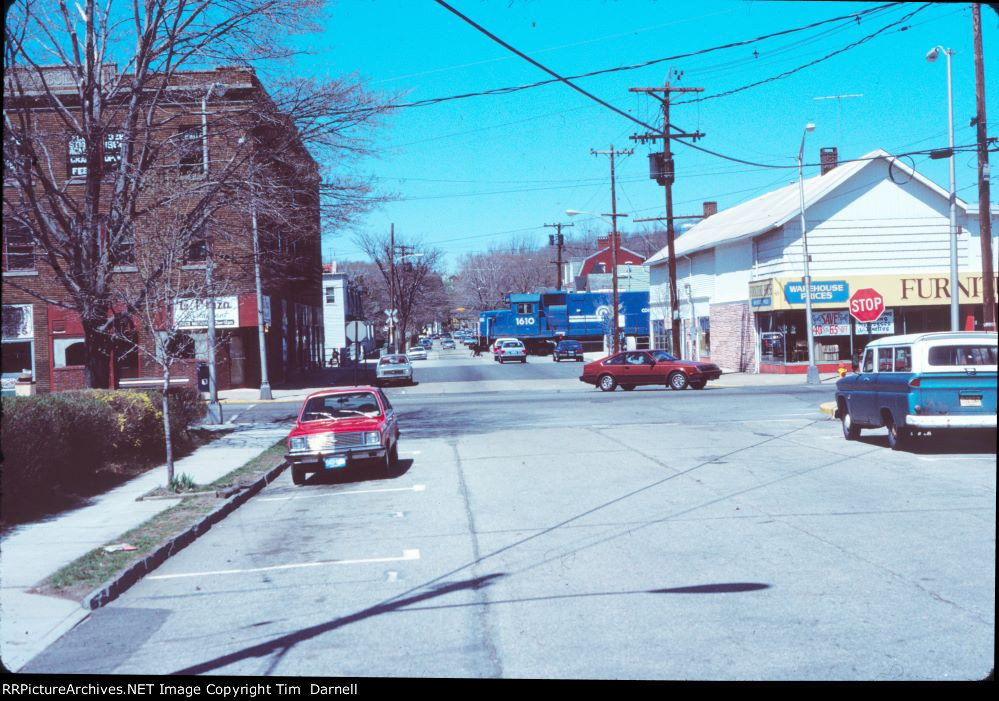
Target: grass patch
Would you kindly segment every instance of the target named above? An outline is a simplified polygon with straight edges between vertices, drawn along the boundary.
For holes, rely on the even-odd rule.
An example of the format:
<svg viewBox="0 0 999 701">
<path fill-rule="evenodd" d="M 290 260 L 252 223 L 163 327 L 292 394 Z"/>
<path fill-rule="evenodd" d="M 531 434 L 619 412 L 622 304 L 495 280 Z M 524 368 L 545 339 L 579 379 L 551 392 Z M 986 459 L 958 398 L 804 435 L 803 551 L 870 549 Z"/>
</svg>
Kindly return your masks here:
<svg viewBox="0 0 999 701">
<path fill-rule="evenodd" d="M 135 546 L 136 550 L 109 553 L 98 547 L 52 574 L 32 591 L 40 594 L 63 597 L 81 601 L 96 588 L 156 549 L 162 544 L 186 530 L 224 501 L 213 494 L 186 496 L 176 505 L 110 541 L 105 545 L 125 543 Z M 212 483 L 210 487 L 220 489 L 225 487 L 251 484 L 258 478 L 283 462 L 285 453 L 284 441 L 281 441 L 244 465 Z"/>
</svg>

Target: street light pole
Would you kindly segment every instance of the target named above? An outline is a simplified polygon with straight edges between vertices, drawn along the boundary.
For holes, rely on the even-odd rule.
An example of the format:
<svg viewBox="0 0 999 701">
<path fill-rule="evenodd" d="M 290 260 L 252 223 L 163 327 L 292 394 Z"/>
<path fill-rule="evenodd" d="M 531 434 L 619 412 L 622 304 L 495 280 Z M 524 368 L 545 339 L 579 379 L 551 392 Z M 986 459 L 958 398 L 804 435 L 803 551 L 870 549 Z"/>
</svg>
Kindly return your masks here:
<svg viewBox="0 0 999 701">
<path fill-rule="evenodd" d="M 269 400 L 273 398 L 269 380 L 267 361 L 266 340 L 264 323 L 263 302 L 259 248 L 259 241 L 256 204 L 251 208 L 251 216 L 253 235 L 255 283 L 258 329 L 258 339 L 261 370 L 261 381 L 259 395 L 259 400 Z"/>
<path fill-rule="evenodd" d="M 949 143 L 949 224 L 950 253 L 950 305 L 951 331 L 960 331 L 959 308 L 958 261 L 957 232 L 955 159 L 951 58 L 955 51 L 939 46 L 931 49 L 926 56 L 926 60 L 932 63 L 937 59 L 942 50 L 947 60 L 948 129 Z"/>
<path fill-rule="evenodd" d="M 805 300 L 806 316 L 808 366 L 807 371 L 807 384 L 820 384 L 821 380 L 814 359 L 814 337 L 811 298 L 810 257 L 808 252 L 804 194 L 803 187 L 803 156 L 806 133 L 814 130 L 815 124 L 808 123 L 805 127 L 802 137 L 798 158 L 799 193 L 800 211 L 800 223 L 803 249 L 804 265 L 803 295 Z"/>
<path fill-rule="evenodd" d="M 221 424 L 223 420 L 222 408 L 218 400 L 217 389 L 216 344 L 215 295 L 213 274 L 214 262 L 214 248 L 213 241 L 209 241 L 206 271 L 206 280 L 208 291 L 207 325 L 209 376 L 209 394 L 208 415 L 211 422 L 215 424 Z M 201 122 L 202 130 L 202 154 L 204 177 L 208 179 L 209 171 L 208 131 L 207 118 L 207 104 L 213 92 L 217 90 L 220 96 L 225 94 L 228 86 L 216 82 L 209 86 L 202 100 Z"/>
</svg>

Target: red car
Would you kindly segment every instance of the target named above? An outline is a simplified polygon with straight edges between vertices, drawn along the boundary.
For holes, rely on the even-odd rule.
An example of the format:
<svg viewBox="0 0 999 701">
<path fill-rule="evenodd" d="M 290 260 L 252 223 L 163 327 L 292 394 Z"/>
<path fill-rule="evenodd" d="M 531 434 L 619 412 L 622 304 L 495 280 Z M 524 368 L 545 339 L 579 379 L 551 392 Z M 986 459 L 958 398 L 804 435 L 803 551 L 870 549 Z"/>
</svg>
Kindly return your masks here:
<svg viewBox="0 0 999 701">
<path fill-rule="evenodd" d="M 390 475 L 398 460 L 398 445 L 399 431 L 396 413 L 385 394 L 378 388 L 364 386 L 360 387 L 329 389 L 311 394 L 304 401 L 295 427 L 288 436 L 286 458 L 291 464 L 292 476 L 294 484 L 304 484 L 306 473 L 345 469 L 363 461 L 384 476 Z"/>
<path fill-rule="evenodd" d="M 612 391 L 619 385 L 627 392 L 641 385 L 664 385 L 676 390 L 682 390 L 689 386 L 695 389 L 703 389 L 708 381 L 718 379 L 722 373 L 717 364 L 680 360 L 661 350 L 644 351 L 624 351 L 590 363 L 584 366 L 580 381 L 594 385 L 605 391 Z"/>
</svg>

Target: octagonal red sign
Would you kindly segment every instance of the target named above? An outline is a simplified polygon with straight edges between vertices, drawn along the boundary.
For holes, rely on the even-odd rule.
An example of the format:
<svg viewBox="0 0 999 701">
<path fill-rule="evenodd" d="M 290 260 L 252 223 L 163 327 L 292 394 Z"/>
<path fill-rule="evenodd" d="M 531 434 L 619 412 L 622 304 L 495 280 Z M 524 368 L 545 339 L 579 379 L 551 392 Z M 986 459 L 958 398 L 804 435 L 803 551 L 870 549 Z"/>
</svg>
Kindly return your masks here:
<svg viewBox="0 0 999 701">
<path fill-rule="evenodd" d="M 865 288 L 856 291 L 851 297 L 849 301 L 849 309 L 850 313 L 858 322 L 865 323 L 869 323 L 875 321 L 881 316 L 885 309 L 884 297 L 878 292 L 872 288 Z"/>
</svg>

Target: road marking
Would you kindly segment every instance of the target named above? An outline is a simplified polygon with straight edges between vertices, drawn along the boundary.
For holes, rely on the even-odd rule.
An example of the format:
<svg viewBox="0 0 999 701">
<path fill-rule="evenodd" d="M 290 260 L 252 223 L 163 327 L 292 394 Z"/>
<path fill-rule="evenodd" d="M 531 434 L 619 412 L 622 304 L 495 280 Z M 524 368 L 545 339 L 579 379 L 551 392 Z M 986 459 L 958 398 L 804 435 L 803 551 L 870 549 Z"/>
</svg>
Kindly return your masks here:
<svg viewBox="0 0 999 701">
<path fill-rule="evenodd" d="M 302 499 L 319 498 L 347 495 L 374 493 L 403 492 L 409 491 L 416 492 L 422 492 L 426 490 L 426 485 L 413 485 L 415 486 L 404 488 L 395 488 L 347 491 L 305 495 L 298 495 L 283 497 L 268 497 L 258 499 L 254 501 L 261 502 Z"/>
<path fill-rule="evenodd" d="M 922 461 L 927 461 L 931 462 L 944 461 L 948 462 L 957 461 L 973 461 L 994 462 L 994 457 L 949 457 L 939 458 L 919 456 L 918 459 Z"/>
<path fill-rule="evenodd" d="M 256 568 L 223 570 L 165 575 L 156 575 L 145 578 L 151 580 L 161 580 L 209 576 L 252 573 L 335 565 L 343 565 L 394 562 L 420 559 L 420 551 L 416 549 L 404 549 L 401 557 L 390 557 L 344 560 L 329 560 Z"/>
</svg>

